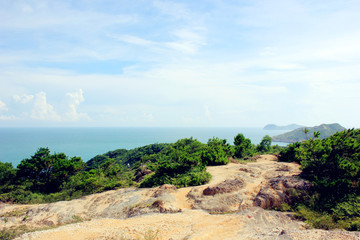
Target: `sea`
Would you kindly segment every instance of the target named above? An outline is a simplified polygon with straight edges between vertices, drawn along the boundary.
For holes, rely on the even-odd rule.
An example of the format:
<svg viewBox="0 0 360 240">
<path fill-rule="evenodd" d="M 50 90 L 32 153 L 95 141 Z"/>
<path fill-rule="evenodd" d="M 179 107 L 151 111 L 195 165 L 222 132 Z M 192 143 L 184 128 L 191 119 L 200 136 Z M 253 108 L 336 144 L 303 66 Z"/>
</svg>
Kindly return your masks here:
<svg viewBox="0 0 360 240">
<path fill-rule="evenodd" d="M 118 127 L 116 128 L 0 128 L 0 162 L 11 162 L 15 168 L 23 159 L 29 158 L 41 147 L 48 147 L 52 153 L 64 153 L 70 157 L 80 157 L 86 162 L 97 155 L 118 149 L 132 149 L 154 143 L 173 143 L 180 139 L 193 137 L 193 138 L 205 143 L 211 138 L 216 137 L 222 139 L 226 139 L 228 143 L 233 144 L 233 139 L 238 133 L 242 133 L 245 137 L 250 139 L 255 144 L 259 144 L 265 135 L 273 136 L 286 132 L 283 130 L 265 130 L 262 128 L 229 128 L 191 128 L 177 127 L 172 128 L 128 127 Z M 272 143 L 284 146 L 284 143 Z"/>
</svg>

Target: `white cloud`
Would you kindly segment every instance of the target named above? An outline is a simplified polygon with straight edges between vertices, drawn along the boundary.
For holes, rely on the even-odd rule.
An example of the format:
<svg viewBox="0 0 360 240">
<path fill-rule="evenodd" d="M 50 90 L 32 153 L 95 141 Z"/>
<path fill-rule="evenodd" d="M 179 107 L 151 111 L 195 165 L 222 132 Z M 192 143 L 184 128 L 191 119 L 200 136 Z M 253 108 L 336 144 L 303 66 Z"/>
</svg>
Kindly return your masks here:
<svg viewBox="0 0 360 240">
<path fill-rule="evenodd" d="M 154 1 L 153 4 L 158 9 L 165 14 L 169 15 L 175 18 L 182 19 L 189 19 L 191 16 L 190 12 L 184 4 L 168 1 Z"/>
<path fill-rule="evenodd" d="M 34 11 L 34 10 L 30 5 L 24 4 L 20 6 L 22 12 L 27 13 L 25 14 L 33 13 Z"/>
<path fill-rule="evenodd" d="M 17 120 L 17 118 L 16 117 L 12 115 L 8 116 L 0 115 L 0 120 L 8 121 L 13 120 Z"/>
<path fill-rule="evenodd" d="M 144 112 L 143 115 L 144 119 L 148 121 L 153 121 L 154 119 L 154 117 L 152 113 L 150 113 Z"/>
<path fill-rule="evenodd" d="M 138 45 L 146 46 L 150 46 L 156 44 L 155 42 L 144 39 L 136 36 L 130 35 L 109 35 L 112 37 L 118 40 L 128 43 Z"/>
<path fill-rule="evenodd" d="M 15 94 L 14 96 L 13 94 L 13 99 L 17 102 L 23 103 L 24 104 L 30 102 L 34 97 L 34 95 L 30 95 L 24 94 L 20 96 L 20 95 Z"/>
<path fill-rule="evenodd" d="M 32 119 L 41 120 L 45 120 L 60 121 L 61 117 L 56 113 L 52 105 L 51 105 L 47 103 L 46 94 L 45 92 L 40 92 L 35 95 L 35 100 L 34 107 L 31 113 L 31 117 Z"/>
<path fill-rule="evenodd" d="M 56 25 L 61 31 L 67 30 L 62 27 L 67 26 L 69 31 L 73 31 L 75 28 L 82 27 L 87 30 L 93 30 L 100 29 L 106 26 L 117 24 L 133 22 L 137 19 L 132 15 L 113 13 L 105 13 L 100 11 L 82 10 L 76 9 L 62 1 L 43 1 L 43 4 L 34 4 L 18 5 L 15 0 L 6 4 L 4 4 L 4 9 L 0 9 L 3 21 L 0 22 L 0 28 L 15 29 L 37 29 L 52 28 Z"/>
<path fill-rule="evenodd" d="M 0 79 L 3 79 L 0 95 L 3 100 L 13 99 L 0 107 L 8 110 L 6 114 L 29 118 L 61 120 L 67 124 L 84 119 L 90 119 L 104 125 L 111 121 L 114 125 L 168 124 L 199 125 L 203 123 L 223 125 L 264 124 L 271 115 L 279 121 L 311 121 L 316 110 L 316 120 L 335 116 L 358 124 L 359 114 L 351 110 L 359 101 L 360 52 L 359 5 L 353 0 L 318 2 L 291 0 L 286 3 L 282 0 L 266 1 L 180 1 L 153 1 L 138 3 L 128 2 L 125 7 L 120 1 L 109 1 L 107 5 L 97 6 L 98 1 L 80 2 L 75 6 L 67 2 L 42 0 L 38 1 L 0 1 L 0 31 L 5 37 L 1 39 L 2 53 L 0 57 Z M 19 93 L 38 93 L 41 89 L 48 94 L 39 104 L 39 96 L 27 95 Z M 27 108 L 36 102 L 33 113 Z M 87 95 L 85 101 L 82 89 Z"/>
<path fill-rule="evenodd" d="M 186 54 L 191 54 L 196 53 L 199 48 L 200 47 L 206 44 L 206 42 L 203 36 L 204 35 L 200 33 L 201 29 L 197 29 L 183 28 L 184 29 L 177 30 L 172 33 L 177 39 L 178 40 L 171 42 L 166 43 L 169 47 Z"/>
<path fill-rule="evenodd" d="M 0 100 L 0 120 L 8 121 L 11 120 L 16 120 L 16 117 L 12 115 L 2 115 L 1 112 L 8 112 L 9 110 L 6 105 L 5 103 Z"/>
<path fill-rule="evenodd" d="M 90 120 L 87 114 L 85 113 L 79 113 L 78 110 L 77 110 L 80 104 L 81 103 L 85 100 L 84 98 L 82 89 L 80 89 L 76 92 L 67 93 L 66 95 L 68 98 L 68 107 L 69 109 L 67 113 L 66 114 L 67 119 L 71 120 L 72 121 L 76 121 L 82 119 L 82 118 Z"/>
<path fill-rule="evenodd" d="M 7 108 L 5 103 L 1 101 L 0 102 L 0 112 L 3 111 L 8 111 L 8 108 Z"/>
</svg>

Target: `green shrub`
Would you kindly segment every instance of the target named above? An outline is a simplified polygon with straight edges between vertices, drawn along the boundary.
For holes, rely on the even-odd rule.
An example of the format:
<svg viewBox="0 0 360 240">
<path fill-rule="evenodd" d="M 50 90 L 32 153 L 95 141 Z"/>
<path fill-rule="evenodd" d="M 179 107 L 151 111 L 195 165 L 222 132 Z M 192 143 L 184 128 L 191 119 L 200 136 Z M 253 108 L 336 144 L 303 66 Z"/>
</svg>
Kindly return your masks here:
<svg viewBox="0 0 360 240">
<path fill-rule="evenodd" d="M 2 229 L 4 230 L 0 230 L 0 239 L 3 240 L 11 240 L 18 236 L 18 233 L 16 231 L 7 229 Z"/>
<path fill-rule="evenodd" d="M 243 134 L 240 133 L 236 135 L 234 139 L 235 151 L 234 156 L 239 159 L 246 157 L 252 157 L 254 154 L 254 147 L 251 143 L 251 140 L 245 137 Z"/>
<path fill-rule="evenodd" d="M 296 198 L 296 192 L 294 194 L 296 200 L 293 205 L 299 207 L 297 215 L 301 217 L 314 227 L 328 229 L 336 227 L 344 228 L 350 230 L 355 230 L 360 229 L 359 225 L 360 213 L 360 188 L 359 184 L 360 174 L 360 130 L 349 129 L 345 131 L 336 133 L 328 138 L 322 139 L 312 139 L 299 143 L 290 144 L 287 148 L 280 152 L 279 160 L 289 162 L 294 161 L 300 163 L 302 171 L 300 176 L 312 182 L 314 186 L 313 191 L 313 198 L 310 193 L 301 198 Z"/>
<path fill-rule="evenodd" d="M 316 228 L 320 228 L 329 230 L 330 229 L 334 229 L 336 226 L 332 218 L 329 214 L 325 213 L 321 213 L 316 211 L 314 211 L 302 205 L 299 205 L 297 209 L 295 216 L 296 217 L 303 220 L 312 227 Z"/>
</svg>

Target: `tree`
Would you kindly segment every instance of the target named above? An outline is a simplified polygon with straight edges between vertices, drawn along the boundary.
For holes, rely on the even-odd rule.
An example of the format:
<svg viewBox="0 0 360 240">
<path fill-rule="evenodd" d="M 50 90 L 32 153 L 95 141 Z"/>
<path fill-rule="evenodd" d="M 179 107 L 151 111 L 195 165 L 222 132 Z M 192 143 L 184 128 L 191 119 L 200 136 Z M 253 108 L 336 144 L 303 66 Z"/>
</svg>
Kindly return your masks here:
<svg viewBox="0 0 360 240">
<path fill-rule="evenodd" d="M 208 140 L 207 146 L 206 147 L 203 151 L 202 155 L 201 156 L 202 162 L 206 164 L 207 165 L 221 165 L 229 163 L 229 162 L 228 156 L 229 158 L 232 154 L 231 153 L 231 148 L 229 144 L 228 145 L 226 139 L 221 139 L 217 138 L 213 138 Z"/>
<path fill-rule="evenodd" d="M 258 147 L 258 151 L 262 152 L 266 152 L 270 151 L 272 142 L 272 138 L 268 135 L 265 135 L 260 143 Z"/>
<path fill-rule="evenodd" d="M 308 141 L 308 135 L 307 134 L 309 133 L 309 129 L 305 128 L 304 127 L 303 131 L 305 135 L 305 137 Z"/>
<path fill-rule="evenodd" d="M 9 185 L 13 184 L 16 174 L 16 169 L 14 168 L 13 167 L 11 163 L 4 163 L 0 162 L 0 192 L 8 192 L 9 190 Z"/>
<path fill-rule="evenodd" d="M 314 139 L 320 138 L 319 137 L 321 133 L 320 132 L 320 131 L 316 131 L 312 134 L 314 135 Z"/>
<path fill-rule="evenodd" d="M 301 163 L 303 171 L 301 176 L 313 182 L 319 189 L 323 189 L 327 193 L 338 194 L 342 192 L 351 192 L 355 190 L 358 192 L 360 175 L 360 142 L 356 139 L 360 134 L 360 130 L 349 129 L 345 131 L 336 133 L 328 138 L 321 140 L 318 139 L 306 141 L 300 146 L 298 157 L 301 158 Z"/>
<path fill-rule="evenodd" d="M 250 139 L 246 138 L 245 137 L 243 134 L 240 133 L 236 135 L 234 139 L 235 151 L 235 157 L 238 158 L 243 158 L 247 156 L 253 156 L 254 152 L 253 151 L 253 147 Z"/>
<path fill-rule="evenodd" d="M 55 153 L 51 156 L 49 148 L 39 148 L 38 150 L 31 158 L 22 160 L 20 164 L 18 165 L 17 178 L 20 182 L 25 183 L 29 183 L 29 186 L 32 191 L 38 191 L 43 193 L 47 193 L 56 192 L 60 190 L 60 186 L 65 182 L 73 175 L 78 171 L 82 170 L 85 164 L 79 157 L 74 157 L 70 159 L 63 153 Z"/>
</svg>

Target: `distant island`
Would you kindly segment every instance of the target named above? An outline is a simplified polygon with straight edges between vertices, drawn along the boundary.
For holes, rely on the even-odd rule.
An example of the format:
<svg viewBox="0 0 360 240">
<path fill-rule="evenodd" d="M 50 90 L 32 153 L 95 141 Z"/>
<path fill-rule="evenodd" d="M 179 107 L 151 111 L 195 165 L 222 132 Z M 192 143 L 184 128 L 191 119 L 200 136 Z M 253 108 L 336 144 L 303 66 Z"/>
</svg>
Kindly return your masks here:
<svg viewBox="0 0 360 240">
<path fill-rule="evenodd" d="M 269 124 L 264 127 L 264 130 L 293 130 L 298 128 L 305 127 L 297 124 L 291 124 L 284 126 L 280 126 L 273 124 Z"/>
<path fill-rule="evenodd" d="M 306 127 L 306 129 L 310 131 L 306 135 L 304 132 L 305 127 L 301 127 L 289 132 L 275 136 L 271 137 L 274 142 L 281 142 L 290 143 L 307 140 L 312 137 L 313 137 L 313 132 L 317 131 L 321 132 L 319 138 L 322 139 L 326 138 L 332 135 L 337 132 L 346 130 L 346 128 L 342 127 L 340 124 L 336 123 L 332 124 L 321 124 L 320 126 L 310 127 Z"/>
</svg>

